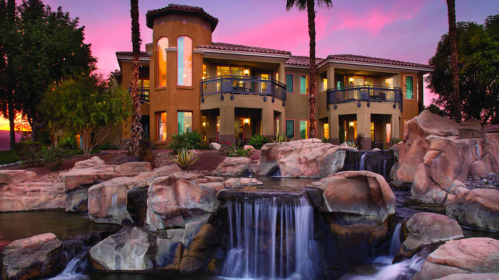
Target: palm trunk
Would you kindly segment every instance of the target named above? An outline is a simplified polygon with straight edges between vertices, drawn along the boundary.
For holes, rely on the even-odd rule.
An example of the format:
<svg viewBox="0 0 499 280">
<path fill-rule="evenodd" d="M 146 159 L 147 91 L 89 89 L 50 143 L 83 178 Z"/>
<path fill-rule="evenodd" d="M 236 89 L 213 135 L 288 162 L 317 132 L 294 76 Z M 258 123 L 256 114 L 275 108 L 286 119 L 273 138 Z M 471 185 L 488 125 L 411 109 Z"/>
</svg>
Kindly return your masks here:
<svg viewBox="0 0 499 280">
<path fill-rule="evenodd" d="M 7 91 L 7 98 L 8 102 L 7 106 L 9 122 L 10 131 L 9 148 L 10 150 L 14 150 L 15 142 L 15 119 L 16 111 L 14 107 L 14 102 L 15 104 L 12 87 L 12 81 L 9 81 L 6 91 Z M 7 11 L 8 19 L 10 26 L 14 26 L 15 22 L 15 0 L 8 0 Z M 11 74 L 12 66 L 12 60 L 13 58 L 11 54 L 7 58 L 8 61 L 7 64 L 9 74 Z"/>
<path fill-rule="evenodd" d="M 455 9 L 455 0 L 447 0 L 448 10 L 449 31 L 451 58 L 452 74 L 453 94 L 454 118 L 457 122 L 463 121 L 462 120 L 461 108 L 460 104 L 459 83 L 459 72 L 458 59 L 457 36 L 456 18 Z"/>
<path fill-rule="evenodd" d="M 8 109 L 9 115 L 8 113 L 10 130 L 9 136 L 10 136 L 9 148 L 10 150 L 14 150 L 15 142 L 15 111 L 13 107 L 13 103 L 14 103 L 11 98 L 9 101 L 10 102 L 8 105 Z"/>
<path fill-rule="evenodd" d="M 139 13 L 138 4 L 138 0 L 131 0 L 132 35 L 133 54 L 132 71 L 132 87 L 131 96 L 133 104 L 133 111 L 131 129 L 130 143 L 130 147 L 129 154 L 134 155 L 136 154 L 143 131 L 141 123 L 140 104 L 140 100 L 138 92 L 139 66 L 140 67 L 139 59 L 141 39 L 140 38 Z"/>
<path fill-rule="evenodd" d="M 309 125 L 309 132 L 310 138 L 316 138 L 317 135 L 316 130 L 316 119 L 315 115 L 316 111 L 316 73 L 315 52 L 316 44 L 315 39 L 316 35 L 315 26 L 315 4 L 314 0 L 307 0 L 308 23 L 310 40 L 310 67 L 309 90 L 310 118 Z"/>
</svg>

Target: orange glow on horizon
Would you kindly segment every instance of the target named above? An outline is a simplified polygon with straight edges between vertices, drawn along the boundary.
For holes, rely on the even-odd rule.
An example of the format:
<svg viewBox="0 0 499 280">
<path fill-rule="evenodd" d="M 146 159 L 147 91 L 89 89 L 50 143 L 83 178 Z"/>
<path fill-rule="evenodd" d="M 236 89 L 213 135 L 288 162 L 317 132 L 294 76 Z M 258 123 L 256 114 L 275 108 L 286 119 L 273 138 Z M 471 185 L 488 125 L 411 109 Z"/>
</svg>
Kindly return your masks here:
<svg viewBox="0 0 499 280">
<path fill-rule="evenodd" d="M 9 120 L 1 116 L 0 119 L 0 130 L 3 130 L 10 131 L 10 129 Z M 16 123 L 20 123 L 21 121 L 21 115 L 18 114 L 16 117 Z M 20 130 L 25 131 L 31 131 L 31 129 L 29 128 L 23 128 Z"/>
</svg>

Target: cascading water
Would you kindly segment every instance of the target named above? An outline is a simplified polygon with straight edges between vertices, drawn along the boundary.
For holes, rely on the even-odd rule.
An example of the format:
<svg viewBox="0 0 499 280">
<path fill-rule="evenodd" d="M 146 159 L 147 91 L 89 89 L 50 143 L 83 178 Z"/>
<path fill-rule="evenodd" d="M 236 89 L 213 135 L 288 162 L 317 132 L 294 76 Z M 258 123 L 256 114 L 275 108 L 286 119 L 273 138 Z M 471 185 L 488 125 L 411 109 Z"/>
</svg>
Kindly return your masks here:
<svg viewBox="0 0 499 280">
<path fill-rule="evenodd" d="M 86 257 L 88 252 L 90 248 L 86 248 L 81 252 L 77 256 L 70 260 L 63 271 L 54 277 L 48 280 L 87 280 L 91 278 L 83 274 L 86 267 Z"/>
<path fill-rule="evenodd" d="M 271 197 L 269 198 L 239 199 L 227 200 L 228 217 L 230 226 L 229 233 L 230 249 L 223 267 L 221 275 L 225 277 L 236 278 L 258 278 L 269 279 L 294 277 L 314 279 L 314 262 L 312 252 L 313 248 L 313 209 L 306 198 L 302 197 L 291 198 L 287 197 Z"/>
<path fill-rule="evenodd" d="M 399 251 L 401 246 L 400 233 L 402 224 L 401 223 L 397 223 L 394 230 L 393 235 L 391 239 L 390 247 L 389 252 L 389 256 L 392 257 L 392 261 L 395 256 Z"/>
<path fill-rule="evenodd" d="M 365 170 L 365 161 L 366 153 L 364 153 L 361 157 L 359 170 Z"/>
</svg>

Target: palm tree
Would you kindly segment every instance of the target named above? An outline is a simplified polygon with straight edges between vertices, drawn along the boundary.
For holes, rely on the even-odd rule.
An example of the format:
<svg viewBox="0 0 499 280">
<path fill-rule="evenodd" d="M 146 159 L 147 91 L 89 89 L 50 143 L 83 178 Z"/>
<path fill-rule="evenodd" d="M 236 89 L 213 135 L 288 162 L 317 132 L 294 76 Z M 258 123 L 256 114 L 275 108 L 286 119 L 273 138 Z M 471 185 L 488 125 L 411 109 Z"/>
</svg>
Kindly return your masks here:
<svg viewBox="0 0 499 280">
<path fill-rule="evenodd" d="M 131 129 L 130 141 L 129 154 L 134 156 L 137 152 L 137 149 L 142 136 L 143 131 L 141 122 L 140 105 L 140 100 L 138 92 L 138 88 L 139 70 L 140 65 L 139 61 L 141 40 L 140 37 L 139 14 L 138 4 L 138 0 L 131 0 L 131 21 L 133 53 L 132 72 L 132 88 L 131 95 L 133 106 L 133 111 Z"/>
<path fill-rule="evenodd" d="M 287 0 L 286 7 L 287 12 L 294 6 L 295 6 L 301 11 L 307 10 L 308 18 L 308 24 L 310 40 L 310 67 L 309 90 L 310 117 L 309 126 L 310 138 L 317 138 L 316 127 L 316 119 L 315 115 L 316 109 L 316 71 L 315 54 L 316 42 L 315 19 L 315 2 L 317 1 L 317 5 L 320 7 L 324 6 L 329 9 L 333 7 L 332 0 L 330 0 Z"/>
<path fill-rule="evenodd" d="M 447 0 L 448 12 L 449 31 L 450 47 L 450 51 L 452 74 L 452 82 L 454 91 L 452 100 L 454 105 L 454 119 L 459 123 L 462 119 L 461 107 L 460 103 L 459 82 L 459 72 L 458 59 L 457 36 L 456 18 L 455 7 L 455 0 Z"/>
</svg>

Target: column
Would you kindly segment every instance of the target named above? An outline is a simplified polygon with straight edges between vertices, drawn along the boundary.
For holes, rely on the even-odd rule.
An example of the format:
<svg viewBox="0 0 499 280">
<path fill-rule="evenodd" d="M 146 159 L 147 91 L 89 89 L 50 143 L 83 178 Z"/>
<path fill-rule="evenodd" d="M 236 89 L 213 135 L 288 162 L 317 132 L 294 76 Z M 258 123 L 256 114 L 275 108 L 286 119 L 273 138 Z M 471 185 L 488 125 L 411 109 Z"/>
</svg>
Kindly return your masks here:
<svg viewBox="0 0 499 280">
<path fill-rule="evenodd" d="M 418 78 L 418 97 L 419 109 L 419 113 L 422 112 L 424 104 L 424 79 L 422 74 L 418 73 L 417 80 Z"/>
<path fill-rule="evenodd" d="M 339 130 L 339 115 L 332 114 L 330 113 L 328 117 L 329 130 L 329 134 L 330 138 L 329 139 L 330 143 L 337 145 L 342 144 L 340 143 Z M 329 85 L 329 81 L 328 79 L 328 83 Z"/>
<path fill-rule="evenodd" d="M 371 150 L 372 148 L 372 141 L 370 133 L 371 113 L 360 113 L 362 114 L 357 114 L 357 135 L 361 134 L 361 132 L 364 136 L 362 142 L 362 149 L 365 150 Z"/>
<path fill-rule="evenodd" d="M 391 122 L 392 132 L 391 134 L 392 140 L 396 140 L 400 139 L 401 129 L 400 124 L 399 115 L 391 115 Z"/>
<path fill-rule="evenodd" d="M 268 108 L 263 108 L 262 111 L 262 134 L 273 138 L 274 134 L 274 112 L 272 109 Z"/>
<path fill-rule="evenodd" d="M 286 83 L 285 76 L 285 63 L 280 63 L 278 69 L 277 74 L 278 72 L 278 80 L 279 82 L 284 84 Z"/>
<path fill-rule="evenodd" d="M 236 141 L 234 129 L 235 111 L 234 107 L 221 107 L 220 110 L 220 134 L 219 139 L 221 143 L 228 143 L 235 144 L 235 139 Z"/>
<path fill-rule="evenodd" d="M 328 89 L 330 88 L 334 88 L 335 86 L 335 68 L 331 65 L 330 64 L 327 70 L 327 85 Z"/>
</svg>

